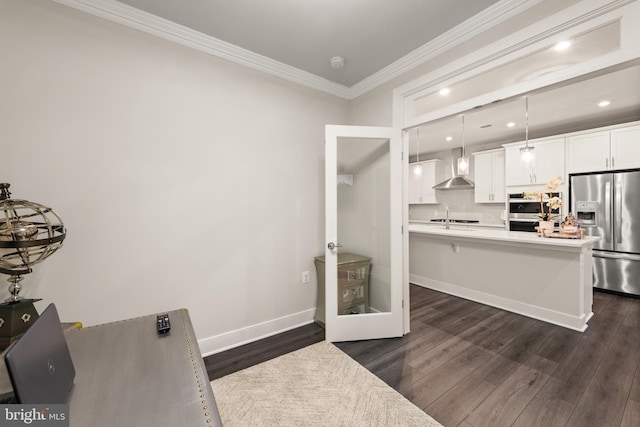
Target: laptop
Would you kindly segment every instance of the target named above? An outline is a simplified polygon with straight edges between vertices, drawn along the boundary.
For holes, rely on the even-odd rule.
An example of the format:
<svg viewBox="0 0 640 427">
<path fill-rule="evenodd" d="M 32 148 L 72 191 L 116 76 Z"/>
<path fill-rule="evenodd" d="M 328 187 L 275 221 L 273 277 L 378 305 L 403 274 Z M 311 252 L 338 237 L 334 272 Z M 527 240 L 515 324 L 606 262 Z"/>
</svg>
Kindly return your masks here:
<svg viewBox="0 0 640 427">
<path fill-rule="evenodd" d="M 55 305 L 50 304 L 23 335 L 5 354 L 5 362 L 14 390 L 16 403 L 27 404 L 45 404 L 68 403 L 75 376 L 75 370 Z"/>
</svg>

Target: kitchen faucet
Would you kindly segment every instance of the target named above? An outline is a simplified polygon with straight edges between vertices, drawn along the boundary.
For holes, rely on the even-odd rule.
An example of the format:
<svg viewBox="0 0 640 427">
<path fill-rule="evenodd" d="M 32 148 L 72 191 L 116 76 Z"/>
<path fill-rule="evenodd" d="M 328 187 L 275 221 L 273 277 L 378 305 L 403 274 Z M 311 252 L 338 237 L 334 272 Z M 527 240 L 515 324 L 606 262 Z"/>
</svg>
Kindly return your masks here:
<svg viewBox="0 0 640 427">
<path fill-rule="evenodd" d="M 450 229 L 450 208 L 446 203 L 445 206 L 445 229 Z"/>
</svg>

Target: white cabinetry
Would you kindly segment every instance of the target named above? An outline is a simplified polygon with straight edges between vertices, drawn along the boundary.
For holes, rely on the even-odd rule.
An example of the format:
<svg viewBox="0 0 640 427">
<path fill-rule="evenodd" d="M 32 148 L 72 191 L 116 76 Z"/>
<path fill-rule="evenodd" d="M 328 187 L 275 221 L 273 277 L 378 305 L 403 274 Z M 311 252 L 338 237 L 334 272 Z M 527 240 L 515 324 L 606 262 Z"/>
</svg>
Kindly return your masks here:
<svg viewBox="0 0 640 427">
<path fill-rule="evenodd" d="M 497 150 L 493 150 L 473 153 L 475 164 L 474 168 L 475 170 L 474 181 L 475 203 L 505 203 L 505 152 L 503 148 Z"/>
<path fill-rule="evenodd" d="M 610 132 L 607 131 L 579 135 L 567 137 L 567 172 L 572 173 L 587 172 L 605 170 L 609 169 L 610 155 Z"/>
<path fill-rule="evenodd" d="M 409 204 L 435 204 L 439 202 L 436 199 L 436 191 L 432 187 L 440 182 L 438 180 L 441 176 L 441 168 L 439 159 L 435 159 L 409 164 L 408 191 L 409 189 Z M 422 175 L 417 179 L 413 172 L 416 165 L 422 166 Z"/>
<path fill-rule="evenodd" d="M 567 138 L 567 173 L 573 173 L 588 172 L 635 168 L 640 167 L 640 126 L 627 127 L 572 136 Z"/>
<path fill-rule="evenodd" d="M 640 126 L 626 127 L 628 128 L 613 129 L 611 132 L 611 161 L 612 169 L 628 169 L 640 167 Z"/>
<path fill-rule="evenodd" d="M 524 143 L 509 144 L 505 146 L 505 182 L 507 186 L 534 185 L 545 184 L 550 180 L 557 177 L 564 177 L 565 170 L 564 166 L 565 160 L 565 138 L 555 138 L 553 139 L 539 140 L 535 142 L 530 142 L 529 145 L 534 147 L 534 158 L 533 165 L 529 168 L 522 168 L 520 160 L 520 148 L 524 146 Z"/>
<path fill-rule="evenodd" d="M 640 167 L 640 126 L 622 128 L 611 130 L 611 160 L 610 164 L 612 169 L 623 169 L 636 168 Z"/>
</svg>

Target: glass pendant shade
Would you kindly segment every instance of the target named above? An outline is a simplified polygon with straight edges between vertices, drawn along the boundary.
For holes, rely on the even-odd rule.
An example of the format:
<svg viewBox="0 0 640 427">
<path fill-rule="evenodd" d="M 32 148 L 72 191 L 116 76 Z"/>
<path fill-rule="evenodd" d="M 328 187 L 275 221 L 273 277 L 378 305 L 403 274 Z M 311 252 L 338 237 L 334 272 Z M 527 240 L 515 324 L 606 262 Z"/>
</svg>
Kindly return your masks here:
<svg viewBox="0 0 640 427">
<path fill-rule="evenodd" d="M 423 169 L 422 165 L 417 165 L 413 166 L 413 175 L 414 179 L 421 179 L 423 173 Z"/>
<path fill-rule="evenodd" d="M 412 170 L 414 179 L 418 180 L 422 178 L 423 170 L 423 168 L 421 164 L 419 164 L 419 153 L 420 149 L 419 144 L 419 128 L 417 128 L 416 131 L 416 161 L 418 164 L 414 165 Z"/>
<path fill-rule="evenodd" d="M 467 176 L 469 173 L 469 158 L 467 157 L 459 157 L 457 161 L 457 172 L 458 176 Z"/>
<path fill-rule="evenodd" d="M 520 149 L 520 156 L 521 168 L 530 168 L 533 166 L 534 156 L 534 147 L 528 145 L 529 139 L 528 112 L 528 97 L 525 97 L 525 146 Z"/>
<path fill-rule="evenodd" d="M 521 167 L 524 168 L 531 168 L 533 164 L 534 158 L 534 147 L 526 145 L 525 147 L 520 148 L 520 155 Z"/>
<path fill-rule="evenodd" d="M 457 176 L 467 176 L 469 173 L 469 158 L 465 154 L 465 118 L 463 114 L 462 119 L 462 156 L 457 159 Z"/>
</svg>

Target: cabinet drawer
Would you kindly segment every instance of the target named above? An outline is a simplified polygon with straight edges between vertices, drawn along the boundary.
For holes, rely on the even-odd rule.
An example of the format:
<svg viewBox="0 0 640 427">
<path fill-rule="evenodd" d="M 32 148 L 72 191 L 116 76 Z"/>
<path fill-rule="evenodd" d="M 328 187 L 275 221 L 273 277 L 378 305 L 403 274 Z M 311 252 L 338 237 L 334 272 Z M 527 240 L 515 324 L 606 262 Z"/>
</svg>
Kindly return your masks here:
<svg viewBox="0 0 640 427">
<path fill-rule="evenodd" d="M 339 315 L 345 315 L 362 314 L 367 313 L 367 310 L 366 305 L 363 301 L 363 303 L 356 304 L 347 308 L 343 310 L 339 311 Z"/>
<path fill-rule="evenodd" d="M 345 287 L 341 287 L 338 292 L 338 306 L 339 312 L 342 312 L 350 307 L 360 304 L 363 304 L 367 302 L 367 291 L 365 282 L 355 286 Z"/>
<path fill-rule="evenodd" d="M 343 279 L 345 280 L 338 280 L 338 287 L 339 291 L 341 291 L 345 289 L 359 286 L 363 285 L 367 283 L 367 279 L 361 280 L 349 280 Z"/>
<path fill-rule="evenodd" d="M 346 283 L 350 282 L 357 281 L 367 280 L 368 272 L 368 264 L 363 265 L 354 265 L 347 268 L 338 268 L 338 283 Z"/>
</svg>

